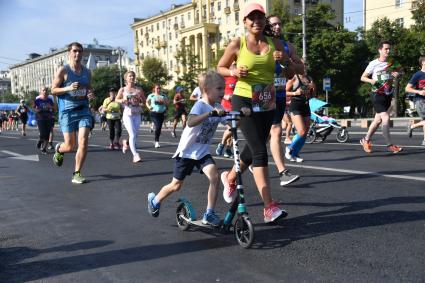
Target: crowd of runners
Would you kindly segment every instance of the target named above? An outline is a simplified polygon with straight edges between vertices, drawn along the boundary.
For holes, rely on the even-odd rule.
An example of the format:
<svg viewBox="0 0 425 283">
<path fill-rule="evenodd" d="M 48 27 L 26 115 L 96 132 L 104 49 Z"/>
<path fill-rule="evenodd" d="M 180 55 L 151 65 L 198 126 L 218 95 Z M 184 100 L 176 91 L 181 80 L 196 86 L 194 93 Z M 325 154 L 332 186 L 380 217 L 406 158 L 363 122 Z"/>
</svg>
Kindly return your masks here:
<svg viewBox="0 0 425 283">
<path fill-rule="evenodd" d="M 161 90 L 161 86 L 156 84 L 148 96 L 136 83 L 136 74 L 131 71 L 124 73 L 125 86 L 119 89 L 111 88 L 107 97 L 99 110 L 104 114 L 104 121 L 109 129 L 109 150 L 131 151 L 133 163 L 137 163 L 143 160 L 137 149 L 137 138 L 144 106 L 148 109 L 153 126 L 153 147 L 159 148 L 162 129 L 171 100 L 175 110 L 171 132 L 172 136 L 177 138 L 176 128 L 181 121 L 183 130 L 178 147 L 173 157 L 175 161 L 172 181 L 159 191 L 148 195 L 148 208 L 153 217 L 158 217 L 161 202 L 170 194 L 180 189 L 186 176 L 190 175 L 195 167 L 200 168 L 210 182 L 206 209 L 203 219 L 204 224 L 218 225 L 219 219 L 214 210 L 220 181 L 224 188 L 223 196 L 226 202 L 231 202 L 235 196 L 237 182 L 236 168 L 219 173 L 209 148 L 219 123 L 225 123 L 224 117 L 212 117 L 211 113 L 223 114 L 227 111 L 243 111 L 246 115 L 239 120 L 239 128 L 247 142 L 240 154 L 242 172 L 248 169 L 252 173 L 259 193 L 264 203 L 264 222 L 273 222 L 288 215 L 273 199 L 269 176 L 267 143 L 279 173 L 280 185 L 284 186 L 296 181 L 300 176 L 292 173 L 285 166 L 285 159 L 291 162 L 304 162 L 300 154 L 305 142 L 310 123 L 309 98 L 316 95 L 316 86 L 313 80 L 307 73 L 306 63 L 298 57 L 294 46 L 281 38 L 282 24 L 278 16 L 271 15 L 267 17 L 264 8 L 255 2 L 246 6 L 243 16 L 246 34 L 231 41 L 218 63 L 217 70 L 200 74 L 198 78 L 199 85 L 186 100 L 184 87 L 176 86 L 174 98 L 170 99 Z M 31 106 L 35 112 L 39 133 L 38 147 L 43 154 L 49 149 L 53 149 L 52 138 L 55 111 L 58 110 L 58 123 L 63 134 L 63 142 L 55 144 L 53 160 L 55 165 L 61 166 L 66 153 L 76 151 L 72 183 L 80 184 L 86 182 L 81 173 L 87 154 L 89 134 L 94 124 L 93 114 L 90 109 L 90 101 L 95 97 L 91 85 L 91 71 L 81 64 L 83 48 L 80 43 L 74 42 L 68 45 L 69 63 L 59 68 L 55 75 L 51 89 L 53 97 L 48 95 L 48 88 L 44 87 Z M 360 79 L 372 85 L 371 100 L 376 113 L 365 137 L 359 140 L 365 152 L 372 153 L 372 137 L 380 125 L 389 152 L 396 153 L 403 149 L 391 141 L 389 112 L 393 91 L 393 81 L 403 71 L 389 59 L 392 43 L 384 41 L 377 46 L 378 58 L 370 62 Z M 406 90 L 414 95 L 415 104 L 422 121 L 408 125 L 407 134 L 410 138 L 415 128 L 423 128 L 425 142 L 425 57 L 419 57 L 420 69 L 409 81 Z M 1 113 L 1 130 L 16 130 L 18 118 L 22 121 L 21 132 L 25 137 L 29 108 L 22 99 L 18 108 L 10 113 Z M 231 135 L 227 124 L 226 128 L 214 154 L 233 158 Z M 187 101 L 195 101 L 192 109 L 187 109 Z M 292 123 L 297 133 L 290 138 Z M 122 125 L 127 131 L 124 139 Z"/>
</svg>

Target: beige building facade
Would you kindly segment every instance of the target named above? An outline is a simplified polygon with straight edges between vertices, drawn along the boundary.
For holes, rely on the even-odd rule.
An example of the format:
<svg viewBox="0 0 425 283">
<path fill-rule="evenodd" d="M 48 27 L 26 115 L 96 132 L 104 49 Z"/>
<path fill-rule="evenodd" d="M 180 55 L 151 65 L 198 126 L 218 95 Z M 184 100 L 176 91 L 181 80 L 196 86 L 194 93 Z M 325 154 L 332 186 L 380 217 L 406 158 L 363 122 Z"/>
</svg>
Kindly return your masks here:
<svg viewBox="0 0 425 283">
<path fill-rule="evenodd" d="M 251 2 L 256 2 L 262 5 L 267 12 L 271 10 L 272 0 L 193 0 L 189 3 L 184 5 L 173 5 L 170 10 L 162 11 L 158 14 L 146 19 L 136 19 L 131 26 L 134 34 L 134 45 L 135 63 L 138 76 L 142 77 L 142 65 L 145 57 L 155 57 L 162 60 L 174 80 L 185 71 L 176 59 L 177 53 L 184 46 L 192 50 L 194 56 L 198 56 L 203 68 L 209 68 L 213 60 L 217 59 L 217 54 L 219 50 L 224 48 L 231 39 L 244 34 L 243 15 L 244 7 Z M 307 7 L 321 3 L 327 3 L 331 5 L 337 16 L 336 23 L 343 24 L 343 0 L 306 0 Z M 301 14 L 301 0 L 282 0 L 282 3 L 289 5 L 290 12 L 295 15 Z M 170 86 L 175 85 L 171 81 Z"/>
<path fill-rule="evenodd" d="M 57 69 L 68 62 L 68 52 L 66 47 L 59 49 L 52 49 L 49 53 L 44 55 L 34 54 L 30 54 L 30 57 L 26 61 L 10 66 L 11 90 L 13 94 L 19 95 L 25 92 L 32 91 L 39 91 L 44 86 L 51 86 L 54 75 Z M 83 44 L 84 52 L 82 62 L 85 65 L 90 65 L 92 69 L 97 67 L 104 66 L 111 64 L 116 64 L 118 59 L 118 55 L 112 55 L 113 47 L 107 45 L 91 44 Z"/>
<path fill-rule="evenodd" d="M 403 27 L 408 28 L 414 24 L 411 11 L 417 8 L 417 1 L 407 0 L 363 0 L 363 8 L 364 13 L 363 17 L 365 30 L 370 29 L 373 23 L 378 20 L 386 17 L 392 21 L 396 22 Z"/>
</svg>

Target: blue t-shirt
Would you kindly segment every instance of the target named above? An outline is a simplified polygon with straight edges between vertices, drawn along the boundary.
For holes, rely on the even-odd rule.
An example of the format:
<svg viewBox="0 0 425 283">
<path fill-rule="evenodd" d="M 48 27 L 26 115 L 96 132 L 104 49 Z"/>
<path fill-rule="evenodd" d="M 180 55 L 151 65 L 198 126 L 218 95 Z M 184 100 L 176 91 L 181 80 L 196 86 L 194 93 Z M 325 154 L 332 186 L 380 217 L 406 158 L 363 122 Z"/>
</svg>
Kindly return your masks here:
<svg viewBox="0 0 425 283">
<path fill-rule="evenodd" d="M 153 93 L 151 93 L 146 99 L 150 101 L 151 111 L 154 112 L 162 113 L 166 111 L 168 98 L 164 95 L 163 94 L 157 95 Z"/>
<path fill-rule="evenodd" d="M 409 85 L 410 84 L 417 90 L 425 90 L 425 72 L 424 72 L 420 70 L 413 75 L 409 81 Z M 420 95 L 416 94 L 415 99 L 425 99 L 425 97 Z"/>
<path fill-rule="evenodd" d="M 41 111 L 36 112 L 36 120 L 40 121 L 41 120 L 51 120 L 53 117 L 53 111 L 52 109 L 54 105 L 52 98 L 48 97 L 45 99 L 40 98 L 42 97 L 37 97 L 35 100 L 35 108 L 40 110 Z"/>
<path fill-rule="evenodd" d="M 61 87 L 65 87 L 70 86 L 74 82 L 79 82 L 79 88 L 73 91 L 65 92 L 67 93 L 58 96 L 58 108 L 59 112 L 69 111 L 76 110 L 81 110 L 89 107 L 89 102 L 87 96 L 88 92 L 88 88 L 90 81 L 90 72 L 86 67 L 82 66 L 81 74 L 77 74 L 71 69 L 69 65 L 64 65 L 67 75 L 67 79 L 62 83 Z"/>
</svg>

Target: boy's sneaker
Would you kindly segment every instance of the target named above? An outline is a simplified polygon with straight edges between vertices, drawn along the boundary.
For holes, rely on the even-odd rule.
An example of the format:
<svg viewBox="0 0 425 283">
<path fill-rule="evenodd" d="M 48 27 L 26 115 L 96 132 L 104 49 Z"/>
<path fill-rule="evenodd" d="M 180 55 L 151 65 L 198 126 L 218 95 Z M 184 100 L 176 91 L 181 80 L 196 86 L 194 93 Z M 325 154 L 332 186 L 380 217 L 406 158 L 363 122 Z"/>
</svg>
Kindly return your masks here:
<svg viewBox="0 0 425 283">
<path fill-rule="evenodd" d="M 227 178 L 228 176 L 229 171 L 223 171 L 221 175 L 221 180 L 224 187 L 223 193 L 223 197 L 226 202 L 228 203 L 232 203 L 234 200 L 236 196 L 236 184 L 234 183 L 230 184 Z"/>
<path fill-rule="evenodd" d="M 50 142 L 49 141 L 47 149 L 49 150 L 53 150 L 54 148 L 53 144 L 54 143 Z"/>
<path fill-rule="evenodd" d="M 386 148 L 393 153 L 397 153 L 403 150 L 402 149 L 402 148 L 396 145 L 390 145 Z"/>
<path fill-rule="evenodd" d="M 154 147 L 156 148 L 160 148 L 160 146 L 159 142 L 155 142 Z"/>
<path fill-rule="evenodd" d="M 289 160 L 291 160 L 292 156 L 291 151 L 291 149 L 288 145 L 285 149 L 285 158 Z"/>
<path fill-rule="evenodd" d="M 53 161 L 55 165 L 59 167 L 62 166 L 64 157 L 64 154 L 59 152 L 60 143 L 58 143 L 55 148 L 55 152 L 53 156 Z"/>
<path fill-rule="evenodd" d="M 173 138 L 176 138 L 176 134 L 175 131 L 172 131 L 171 134 Z"/>
<path fill-rule="evenodd" d="M 360 144 L 363 146 L 363 150 L 367 153 L 371 153 L 372 151 L 372 144 L 370 140 L 365 140 L 367 139 L 363 138 L 360 140 Z"/>
<path fill-rule="evenodd" d="M 407 127 L 407 134 L 410 139 L 412 137 L 412 133 L 413 129 L 411 128 L 411 124 L 408 124 Z"/>
<path fill-rule="evenodd" d="M 216 227 L 220 226 L 221 222 L 220 217 L 214 212 L 208 214 L 206 213 L 205 212 L 203 216 L 202 223 L 205 225 L 210 225 Z"/>
<path fill-rule="evenodd" d="M 86 182 L 85 178 L 83 177 L 79 171 L 75 172 L 74 171 L 72 179 L 72 183 L 77 184 L 82 184 Z"/>
<path fill-rule="evenodd" d="M 224 148 L 224 144 L 220 143 L 217 145 L 216 151 L 215 151 L 217 156 L 219 156 L 223 155 Z"/>
<path fill-rule="evenodd" d="M 299 179 L 299 175 L 294 175 L 290 173 L 288 169 L 287 169 L 280 173 L 280 186 L 284 186 L 289 184 Z"/>
<path fill-rule="evenodd" d="M 271 223 L 276 221 L 287 216 L 287 212 L 286 211 L 279 208 L 275 202 L 271 202 L 268 207 L 264 208 L 264 222 L 267 223 Z"/>
<path fill-rule="evenodd" d="M 229 158 L 233 158 L 233 154 L 231 149 L 230 148 L 226 148 L 225 152 L 224 153 L 224 157 Z"/>
<path fill-rule="evenodd" d="M 152 192 L 148 194 L 148 210 L 150 214 L 154 217 L 159 217 L 160 205 L 154 206 L 152 202 L 155 197 L 155 193 Z"/>
</svg>

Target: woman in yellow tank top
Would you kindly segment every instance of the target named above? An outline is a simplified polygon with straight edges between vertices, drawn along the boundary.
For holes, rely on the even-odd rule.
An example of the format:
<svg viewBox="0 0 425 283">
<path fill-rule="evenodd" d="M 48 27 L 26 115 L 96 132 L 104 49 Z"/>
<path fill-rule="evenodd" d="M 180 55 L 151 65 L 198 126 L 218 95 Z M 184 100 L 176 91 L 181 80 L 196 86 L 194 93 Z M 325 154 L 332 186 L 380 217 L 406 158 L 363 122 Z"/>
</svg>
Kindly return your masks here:
<svg viewBox="0 0 425 283">
<path fill-rule="evenodd" d="M 283 50 L 284 48 L 279 40 L 264 36 L 264 31 L 266 24 L 265 12 L 263 7 L 256 3 L 249 3 L 244 10 L 244 24 L 247 31 L 246 36 L 234 39 L 227 47 L 217 67 L 219 73 L 224 76 L 234 76 L 239 78 L 232 99 L 232 109 L 238 111 L 243 107 L 249 107 L 252 112 L 251 116 L 242 118 L 240 122 L 240 128 L 246 139 L 247 144 L 241 153 L 241 169 L 244 170 L 252 164 L 255 183 L 264 202 L 264 222 L 273 222 L 280 218 L 284 217 L 288 214 L 278 207 L 271 197 L 268 169 L 267 140 L 271 128 L 275 105 L 274 75 L 275 61 L 279 61 L 284 65 L 290 67 L 286 69 L 288 78 L 292 76 L 290 59 Z M 236 171 L 234 167 L 232 170 L 223 172 L 221 178 L 225 188 L 223 192 L 228 200 L 236 195 Z M 233 62 L 237 62 L 237 68 L 231 70 L 230 67 Z"/>
</svg>

